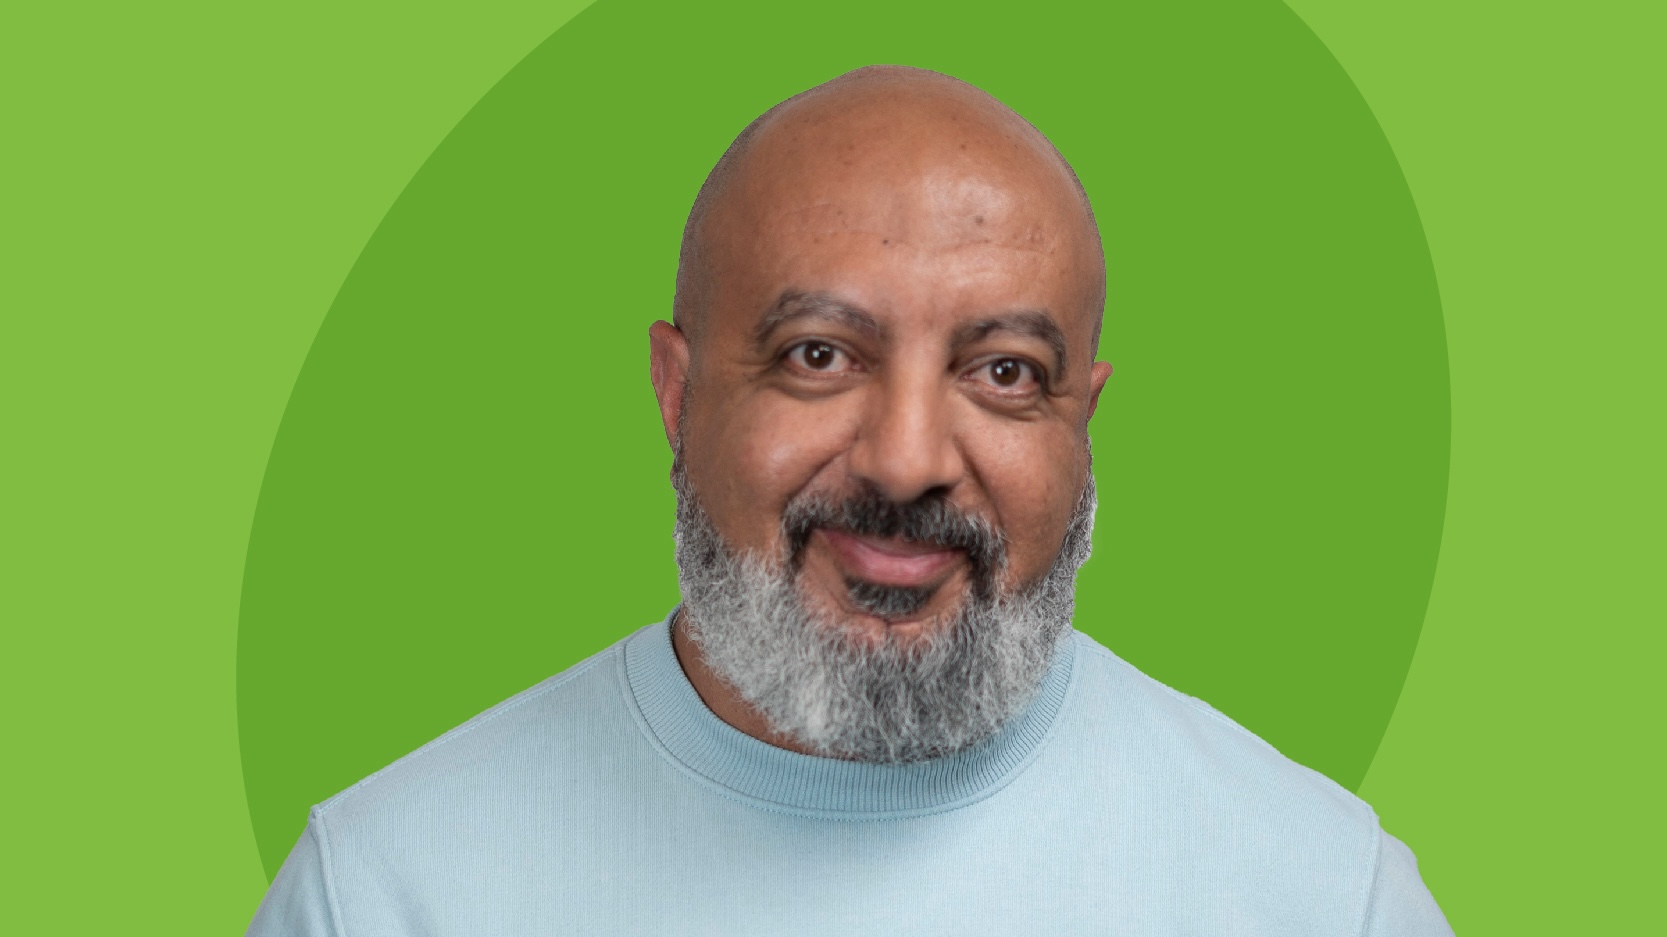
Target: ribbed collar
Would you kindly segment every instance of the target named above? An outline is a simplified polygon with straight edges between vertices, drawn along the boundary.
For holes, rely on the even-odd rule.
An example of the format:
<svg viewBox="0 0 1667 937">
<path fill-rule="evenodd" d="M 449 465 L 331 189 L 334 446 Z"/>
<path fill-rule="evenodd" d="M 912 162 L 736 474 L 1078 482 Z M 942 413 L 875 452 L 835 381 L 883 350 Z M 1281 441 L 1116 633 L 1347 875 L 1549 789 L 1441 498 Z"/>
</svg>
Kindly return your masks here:
<svg viewBox="0 0 1667 937">
<path fill-rule="evenodd" d="M 940 812 L 969 804 L 993 794 L 1026 768 L 1039 752 L 1071 690 L 1076 640 L 1062 640 L 1039 691 L 1025 711 L 990 740 L 954 756 L 901 765 L 865 763 L 800 754 L 766 744 L 729 726 L 708 709 L 684 673 L 673 651 L 669 619 L 643 629 L 626 641 L 622 658 L 623 675 L 645 732 L 664 756 L 702 781 L 767 809 L 849 820 L 894 818 Z"/>
</svg>

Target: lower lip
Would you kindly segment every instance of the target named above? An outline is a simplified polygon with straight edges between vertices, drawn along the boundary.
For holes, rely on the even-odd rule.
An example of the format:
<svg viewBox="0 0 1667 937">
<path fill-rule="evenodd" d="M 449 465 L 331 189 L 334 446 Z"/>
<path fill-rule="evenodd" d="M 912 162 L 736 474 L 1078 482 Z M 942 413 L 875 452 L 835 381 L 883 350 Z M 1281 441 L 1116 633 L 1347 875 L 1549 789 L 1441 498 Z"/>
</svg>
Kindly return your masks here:
<svg viewBox="0 0 1667 937">
<path fill-rule="evenodd" d="M 853 578 L 879 585 L 914 587 L 924 586 L 937 581 L 960 561 L 964 554 L 958 550 L 900 553 L 890 552 L 859 538 L 838 531 L 820 530 L 819 534 L 824 537 L 838 558 L 844 572 Z"/>
</svg>

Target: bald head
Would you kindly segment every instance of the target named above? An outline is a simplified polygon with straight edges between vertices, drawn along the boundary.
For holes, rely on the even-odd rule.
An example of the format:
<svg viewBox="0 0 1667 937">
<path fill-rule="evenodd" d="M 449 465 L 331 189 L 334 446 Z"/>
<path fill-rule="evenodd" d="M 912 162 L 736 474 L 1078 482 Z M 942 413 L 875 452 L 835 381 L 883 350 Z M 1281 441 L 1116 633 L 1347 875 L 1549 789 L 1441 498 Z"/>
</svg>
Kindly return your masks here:
<svg viewBox="0 0 1667 937">
<path fill-rule="evenodd" d="M 1072 169 L 1047 138 L 1016 113 L 974 86 L 939 73 L 901 66 L 870 66 L 850 72 L 775 105 L 741 132 L 711 171 L 697 196 L 683 233 L 673 319 L 696 346 L 725 275 L 750 264 L 749 247 L 782 223 L 825 229 L 830 236 L 857 226 L 887 235 L 886 244 L 984 236 L 1028 240 L 1033 249 L 1070 253 L 1096 344 L 1104 301 L 1104 263 L 1098 231 L 1087 195 Z M 1021 225 L 1001 223 L 1016 211 L 1026 216 Z"/>
</svg>

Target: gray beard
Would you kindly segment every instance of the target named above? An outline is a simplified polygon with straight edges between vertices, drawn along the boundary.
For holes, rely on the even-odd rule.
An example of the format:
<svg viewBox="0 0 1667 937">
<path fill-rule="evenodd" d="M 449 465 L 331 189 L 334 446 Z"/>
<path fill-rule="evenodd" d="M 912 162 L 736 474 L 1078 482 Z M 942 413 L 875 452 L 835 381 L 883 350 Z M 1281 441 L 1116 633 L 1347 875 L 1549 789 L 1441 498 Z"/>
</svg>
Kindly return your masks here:
<svg viewBox="0 0 1667 937">
<path fill-rule="evenodd" d="M 807 605 L 796 582 L 803 537 L 783 536 L 786 555 L 770 559 L 731 550 L 699 503 L 678 458 L 672 472 L 678 503 L 675 536 L 684 621 L 706 664 L 781 733 L 817 754 L 868 762 L 913 762 L 959 752 L 990 738 L 1027 705 L 1046 675 L 1056 647 L 1071 626 L 1076 571 L 1089 558 L 1096 494 L 1090 470 L 1055 561 L 1041 579 L 1005 594 L 993 586 L 1007 566 L 1005 538 L 993 533 L 986 563 L 976 564 L 963 600 L 948 622 L 930 622 L 915 639 L 853 640 L 839 620 Z M 852 600 L 881 617 L 923 598 L 869 584 L 850 583 Z"/>
</svg>

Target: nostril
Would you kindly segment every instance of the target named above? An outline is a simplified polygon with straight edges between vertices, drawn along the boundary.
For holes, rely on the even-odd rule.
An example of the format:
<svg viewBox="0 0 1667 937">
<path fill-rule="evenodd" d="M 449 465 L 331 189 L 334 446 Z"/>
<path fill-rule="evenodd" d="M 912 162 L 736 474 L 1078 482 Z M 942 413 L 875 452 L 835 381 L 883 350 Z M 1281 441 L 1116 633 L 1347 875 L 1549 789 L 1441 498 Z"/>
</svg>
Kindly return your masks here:
<svg viewBox="0 0 1667 937">
<path fill-rule="evenodd" d="M 919 496 L 919 500 L 926 500 L 937 499 L 948 500 L 952 486 L 945 484 L 930 487 Z"/>
</svg>

